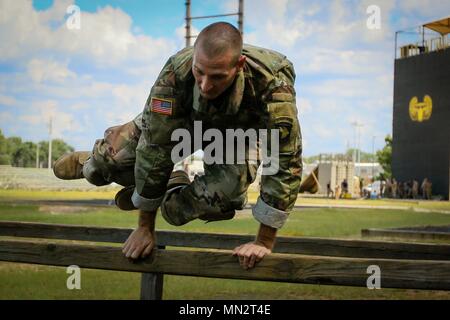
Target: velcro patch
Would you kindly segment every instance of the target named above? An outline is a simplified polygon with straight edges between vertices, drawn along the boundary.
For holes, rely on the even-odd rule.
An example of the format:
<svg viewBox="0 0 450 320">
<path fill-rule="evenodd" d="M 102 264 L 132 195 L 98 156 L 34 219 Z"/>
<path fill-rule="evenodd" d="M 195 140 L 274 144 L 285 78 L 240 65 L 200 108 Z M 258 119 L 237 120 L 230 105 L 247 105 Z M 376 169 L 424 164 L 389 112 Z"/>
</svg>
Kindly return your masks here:
<svg viewBox="0 0 450 320">
<path fill-rule="evenodd" d="M 163 114 L 168 115 L 172 115 L 172 108 L 173 102 L 172 100 L 159 98 L 152 97 L 151 100 L 150 106 L 151 110 L 151 112 Z"/>
<path fill-rule="evenodd" d="M 290 102 L 294 100 L 293 97 L 294 96 L 290 93 L 285 93 L 277 92 L 272 94 L 272 99 L 275 101 Z"/>
</svg>

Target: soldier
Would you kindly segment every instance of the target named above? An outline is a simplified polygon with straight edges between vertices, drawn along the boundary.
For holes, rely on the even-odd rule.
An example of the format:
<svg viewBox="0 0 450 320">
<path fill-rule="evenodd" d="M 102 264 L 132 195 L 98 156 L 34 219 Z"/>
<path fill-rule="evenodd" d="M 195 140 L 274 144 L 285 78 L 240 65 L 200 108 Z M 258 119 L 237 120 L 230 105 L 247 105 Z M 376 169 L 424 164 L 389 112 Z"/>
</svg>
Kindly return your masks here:
<svg viewBox="0 0 450 320">
<path fill-rule="evenodd" d="M 107 129 L 104 138 L 96 141 L 92 152 L 77 152 L 64 156 L 54 164 L 55 175 L 62 179 L 73 179 L 84 178 L 96 185 L 103 185 L 115 182 L 126 187 L 116 194 L 116 205 L 123 210 L 139 209 L 138 227 L 131 234 L 123 246 L 125 256 L 134 259 L 149 255 L 155 245 L 155 216 L 159 206 L 163 219 L 174 225 L 182 225 L 197 218 L 207 221 L 231 219 L 235 214 L 235 210 L 243 209 L 247 200 L 247 188 L 255 180 L 259 162 L 254 163 L 247 158 L 244 164 L 204 164 L 205 173 L 191 181 L 183 171 L 172 171 L 174 166 L 171 155 L 175 142 L 171 140 L 172 133 L 178 128 L 185 128 L 192 132 L 194 121 L 201 121 L 203 130 L 210 128 L 216 129 L 223 133 L 228 129 L 279 129 L 279 169 L 275 174 L 262 176 L 260 196 L 252 210 L 253 215 L 260 225 L 255 241 L 235 247 L 233 254 L 238 256 L 241 266 L 245 269 L 251 268 L 266 255 L 270 253 L 274 245 L 277 231 L 283 226 L 297 198 L 302 172 L 300 127 L 297 118 L 296 100 L 294 87 L 295 73 L 291 62 L 278 52 L 243 44 L 241 35 L 235 27 L 225 22 L 211 24 L 200 32 L 193 47 L 185 48 L 171 57 L 165 65 L 152 88 L 142 113 L 129 123 Z"/>
<path fill-rule="evenodd" d="M 415 179 L 413 180 L 412 189 L 412 197 L 413 199 L 417 199 L 418 198 L 419 190 L 419 184 L 417 180 Z"/>
</svg>

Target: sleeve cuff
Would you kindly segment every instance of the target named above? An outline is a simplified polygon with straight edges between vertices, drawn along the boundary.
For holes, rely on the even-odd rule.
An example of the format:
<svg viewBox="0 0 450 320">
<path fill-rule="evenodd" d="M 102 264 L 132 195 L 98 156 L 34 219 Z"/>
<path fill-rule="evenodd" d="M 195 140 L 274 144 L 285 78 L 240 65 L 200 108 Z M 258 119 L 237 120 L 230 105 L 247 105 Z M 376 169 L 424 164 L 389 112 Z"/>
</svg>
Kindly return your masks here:
<svg viewBox="0 0 450 320">
<path fill-rule="evenodd" d="M 257 202 L 252 209 L 252 213 L 256 220 L 261 223 L 274 228 L 279 229 L 283 226 L 286 221 L 288 217 L 288 213 L 284 211 L 274 208 L 265 203 L 259 196 Z"/>
<path fill-rule="evenodd" d="M 145 198 L 139 195 L 135 189 L 131 198 L 132 201 L 135 207 L 142 210 L 147 211 L 153 211 L 157 210 L 160 205 L 162 201 L 164 196 L 155 199 L 151 199 Z"/>
</svg>

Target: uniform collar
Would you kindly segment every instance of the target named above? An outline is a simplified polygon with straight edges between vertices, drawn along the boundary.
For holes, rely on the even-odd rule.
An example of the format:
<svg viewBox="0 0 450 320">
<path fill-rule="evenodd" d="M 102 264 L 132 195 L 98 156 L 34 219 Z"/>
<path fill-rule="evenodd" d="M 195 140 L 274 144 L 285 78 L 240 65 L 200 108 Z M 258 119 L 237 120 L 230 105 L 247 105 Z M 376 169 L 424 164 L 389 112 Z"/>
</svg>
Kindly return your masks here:
<svg viewBox="0 0 450 320">
<path fill-rule="evenodd" d="M 229 115 L 233 115 L 238 112 L 241 105 L 245 87 L 245 76 L 243 70 L 240 70 L 237 75 L 227 96 L 225 97 L 222 105 L 225 107 L 225 114 Z M 199 112 L 207 112 L 208 108 L 208 101 L 201 97 L 199 89 L 197 84 L 194 84 L 193 93 L 193 109 Z"/>
</svg>

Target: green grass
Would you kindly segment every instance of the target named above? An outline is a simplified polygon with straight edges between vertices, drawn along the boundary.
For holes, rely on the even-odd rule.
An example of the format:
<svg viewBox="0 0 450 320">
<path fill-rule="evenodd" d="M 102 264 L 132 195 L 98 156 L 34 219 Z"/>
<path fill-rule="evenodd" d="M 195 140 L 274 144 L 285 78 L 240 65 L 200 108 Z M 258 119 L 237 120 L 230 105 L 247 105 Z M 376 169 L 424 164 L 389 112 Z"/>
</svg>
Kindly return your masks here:
<svg viewBox="0 0 450 320">
<path fill-rule="evenodd" d="M 300 195 L 296 203 L 299 205 L 324 205 L 329 206 L 338 205 L 361 206 L 372 206 L 377 207 L 386 206 L 421 209 L 450 211 L 450 201 L 432 201 L 410 200 L 404 200 L 382 199 L 378 200 L 356 199 L 342 199 L 336 200 L 332 199 L 309 197 Z M 117 190 L 93 191 L 59 191 L 37 190 L 26 190 L 4 189 L 0 189 L 0 201 L 27 200 L 75 200 L 98 199 L 114 199 Z M 248 196 L 249 203 L 256 203 L 258 192 L 253 191 L 249 191 Z"/>
<path fill-rule="evenodd" d="M 38 190 L 27 190 L 5 189 L 0 189 L 0 201 L 23 200 L 49 200 L 47 199 L 56 200 L 74 200 L 97 199 L 113 199 L 117 191 L 112 190 L 104 191 L 60 191 Z"/>
<path fill-rule="evenodd" d="M 238 280 L 198 278 L 166 275 L 164 282 L 164 299 L 450 299 L 450 292 L 394 289 L 370 290 L 363 288 L 278 283 Z M 67 290 L 66 285 L 67 275 L 65 268 L 0 262 L 0 299 L 139 299 L 140 274 L 124 272 L 82 269 L 81 290 Z M 278 235 L 292 236 L 360 238 L 360 229 L 365 228 L 396 227 L 422 225 L 431 225 L 450 224 L 450 215 L 430 212 L 424 213 L 410 210 L 342 209 L 328 209 L 318 208 L 293 211 L 287 222 Z M 138 214 L 120 211 L 114 208 L 104 208 L 100 209 L 28 205 L 22 205 L 0 202 L 0 220 L 6 220 L 70 224 L 90 225 L 135 228 Z M 248 214 L 244 215 L 240 214 L 233 220 L 206 224 L 201 221 L 194 221 L 182 227 L 174 227 L 168 224 L 158 216 L 157 229 L 211 232 L 255 234 L 259 224 Z M 73 198 L 81 195 L 75 193 L 70 193 Z"/>
</svg>

